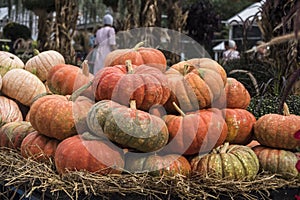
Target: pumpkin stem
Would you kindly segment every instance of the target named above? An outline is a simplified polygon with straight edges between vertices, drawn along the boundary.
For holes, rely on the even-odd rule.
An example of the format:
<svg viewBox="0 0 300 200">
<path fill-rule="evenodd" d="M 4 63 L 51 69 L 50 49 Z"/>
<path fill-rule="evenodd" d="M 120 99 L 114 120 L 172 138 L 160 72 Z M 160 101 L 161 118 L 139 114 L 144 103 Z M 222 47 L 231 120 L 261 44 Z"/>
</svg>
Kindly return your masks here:
<svg viewBox="0 0 300 200">
<path fill-rule="evenodd" d="M 285 116 L 289 116 L 290 114 L 288 106 L 284 101 L 283 108 L 283 115 Z"/>
<path fill-rule="evenodd" d="M 88 60 L 84 60 L 82 64 L 82 74 L 87 77 L 89 77 L 89 73 Z"/>
<path fill-rule="evenodd" d="M 81 134 L 81 138 L 85 140 L 104 140 L 102 138 L 89 132 L 85 132 Z"/>
<path fill-rule="evenodd" d="M 35 56 L 39 54 L 40 53 L 39 50 L 35 49 L 33 51 L 33 55 Z"/>
<path fill-rule="evenodd" d="M 139 50 L 137 49 L 139 48 L 144 45 L 144 43 L 146 42 L 142 41 L 138 43 L 133 47 L 134 52 L 135 51 Z"/>
<path fill-rule="evenodd" d="M 219 152 L 222 153 L 226 153 L 227 150 L 229 146 L 229 142 L 225 142 L 223 145 L 222 147 L 221 145 Z"/>
<path fill-rule="evenodd" d="M 136 100 L 130 100 L 130 108 L 132 109 L 136 109 L 134 110 L 138 109 L 136 107 Z"/>
<path fill-rule="evenodd" d="M 47 95 L 52 95 L 52 93 L 46 92 L 44 93 L 42 93 L 37 95 L 32 99 L 31 104 L 31 105 L 37 100 L 42 97 L 46 96 Z"/>
<path fill-rule="evenodd" d="M 184 76 L 188 74 L 189 69 L 189 65 L 187 64 L 185 64 L 183 70 L 183 74 Z"/>
<path fill-rule="evenodd" d="M 69 100 L 73 101 L 73 102 L 79 97 L 81 93 L 92 85 L 93 81 L 89 81 L 88 83 L 82 86 L 72 93 L 72 94 Z"/>
<path fill-rule="evenodd" d="M 179 112 L 182 117 L 184 117 L 186 115 L 179 107 L 174 101 L 173 103 L 172 103 L 176 110 L 177 111 Z"/>
<path fill-rule="evenodd" d="M 128 73 L 129 74 L 133 74 L 133 69 L 131 60 L 126 60 L 125 63 Z"/>
</svg>

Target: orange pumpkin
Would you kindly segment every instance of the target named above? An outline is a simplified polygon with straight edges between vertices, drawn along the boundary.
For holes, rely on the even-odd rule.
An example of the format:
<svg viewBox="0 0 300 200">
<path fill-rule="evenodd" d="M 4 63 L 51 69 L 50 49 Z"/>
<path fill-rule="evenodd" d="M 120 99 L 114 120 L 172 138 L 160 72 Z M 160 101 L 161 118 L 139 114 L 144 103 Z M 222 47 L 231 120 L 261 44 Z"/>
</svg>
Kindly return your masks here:
<svg viewBox="0 0 300 200">
<path fill-rule="evenodd" d="M 48 95 L 41 97 L 34 102 L 31 107 L 29 112 L 30 114 L 29 120 L 32 125 L 38 132 L 47 136 L 62 140 L 75 134 L 84 132 L 84 131 L 88 130 L 86 122 L 86 117 L 89 110 L 93 106 L 93 101 L 86 97 L 82 96 L 76 97 L 77 93 L 73 93 L 72 96 L 54 95 Z"/>
<path fill-rule="evenodd" d="M 67 64 L 61 64 L 54 66 L 49 70 L 47 78 L 47 85 L 50 91 L 54 93 L 55 94 L 66 95 L 70 95 L 75 91 L 92 80 L 94 77 L 89 71 L 88 65 L 86 61 L 84 61 L 82 65 L 82 69 L 76 66 Z M 82 95 L 86 96 L 90 98 L 93 98 L 93 93 L 90 87 L 87 90 L 82 92 Z"/>
<path fill-rule="evenodd" d="M 291 150 L 295 149 L 300 146 L 300 140 L 296 140 L 293 135 L 300 129 L 300 116 L 294 115 L 289 113 L 288 106 L 284 103 L 284 110 L 283 115 L 279 114 L 267 114 L 260 117 L 257 121 L 254 126 L 254 134 L 257 141 L 261 144 L 265 146 L 276 148 Z"/>
<path fill-rule="evenodd" d="M 169 134 L 169 142 L 163 151 L 167 153 L 174 153 L 186 155 L 190 155 L 195 154 L 201 152 L 208 152 L 213 148 L 219 146 L 224 143 L 227 136 L 228 129 L 224 119 L 223 119 L 221 111 L 217 109 L 203 109 L 196 112 L 186 114 L 180 111 L 182 116 L 170 115 L 165 115 L 163 118 L 168 128 Z"/>
<path fill-rule="evenodd" d="M 94 78 L 92 87 L 95 94 L 95 101 L 106 100 L 112 100 L 119 103 L 123 105 L 129 105 L 130 100 L 135 100 L 137 108 L 142 110 L 147 111 L 153 106 L 158 104 L 162 105 L 166 102 L 169 97 L 170 93 L 167 83 L 165 75 L 157 69 L 145 65 L 137 66 L 132 65 L 131 61 L 127 61 L 125 65 L 117 65 L 112 67 L 108 67 L 104 68 L 97 73 Z"/>
<path fill-rule="evenodd" d="M 90 133 L 86 132 L 85 134 L 73 136 L 64 140 L 58 145 L 55 156 L 55 165 L 58 173 L 63 174 L 69 171 L 88 171 L 93 172 L 104 175 L 109 174 L 120 174 L 124 168 L 124 158 L 123 151 L 115 146 L 114 144 L 106 140 L 101 140 L 101 139 L 91 135 Z"/>
<path fill-rule="evenodd" d="M 171 90 L 171 94 L 169 99 L 165 105 L 167 112 L 175 114 L 176 110 L 171 103 L 175 102 L 185 112 L 191 111 L 195 111 L 210 106 L 214 100 L 220 96 L 226 82 L 226 73 L 224 69 L 215 61 L 207 58 L 197 58 L 184 61 L 180 62 L 172 66 L 167 70 L 166 74 L 169 86 Z"/>
<path fill-rule="evenodd" d="M 10 122 L 6 124 L 0 128 L 0 146 L 2 147 L 6 147 L 15 149 L 20 150 L 21 144 L 24 138 L 30 133 L 35 131 L 29 122 L 21 121 L 16 121 L 14 122 Z"/>
<path fill-rule="evenodd" d="M 139 66 L 144 64 L 158 69 L 162 72 L 166 72 L 167 63 L 166 59 L 163 53 L 157 49 L 141 47 L 142 43 L 138 43 L 134 48 L 130 49 L 118 49 L 111 52 L 107 55 L 104 62 L 104 66 L 106 67 L 118 65 L 123 65 L 126 61 L 127 60 L 131 60 L 133 65 Z"/>
<path fill-rule="evenodd" d="M 248 111 L 244 109 L 234 109 L 226 108 L 228 109 L 223 109 L 222 112 L 228 128 L 228 132 L 226 140 L 228 142 L 231 144 L 240 144 L 245 145 L 249 143 L 252 139 L 253 137 L 253 127 L 256 121 L 256 119 L 253 114 Z"/>
<path fill-rule="evenodd" d="M 213 104 L 214 107 L 219 108 L 236 108 L 245 109 L 249 106 L 251 97 L 248 91 L 243 84 L 234 78 L 228 77 L 225 86 L 224 91 L 222 91 L 220 96 L 219 97 Z"/>
<path fill-rule="evenodd" d="M 37 161 L 42 162 L 48 162 L 53 159 L 54 159 L 56 149 L 59 143 L 59 141 L 55 139 L 44 136 L 36 131 L 28 134 L 23 140 L 21 144 L 21 155 L 25 158 L 31 158 Z"/>
</svg>

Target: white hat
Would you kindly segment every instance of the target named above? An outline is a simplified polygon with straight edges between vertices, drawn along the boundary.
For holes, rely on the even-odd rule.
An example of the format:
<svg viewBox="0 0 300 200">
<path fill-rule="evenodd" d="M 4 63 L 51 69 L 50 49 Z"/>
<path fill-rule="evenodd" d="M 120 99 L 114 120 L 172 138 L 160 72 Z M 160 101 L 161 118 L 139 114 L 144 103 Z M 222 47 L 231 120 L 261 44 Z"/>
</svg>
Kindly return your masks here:
<svg viewBox="0 0 300 200">
<path fill-rule="evenodd" d="M 103 18 L 103 23 L 104 25 L 107 24 L 112 26 L 113 24 L 113 18 L 110 14 L 106 14 Z"/>
<path fill-rule="evenodd" d="M 229 40 L 228 44 L 229 48 L 233 48 L 237 46 L 236 45 L 235 41 L 231 40 Z"/>
</svg>

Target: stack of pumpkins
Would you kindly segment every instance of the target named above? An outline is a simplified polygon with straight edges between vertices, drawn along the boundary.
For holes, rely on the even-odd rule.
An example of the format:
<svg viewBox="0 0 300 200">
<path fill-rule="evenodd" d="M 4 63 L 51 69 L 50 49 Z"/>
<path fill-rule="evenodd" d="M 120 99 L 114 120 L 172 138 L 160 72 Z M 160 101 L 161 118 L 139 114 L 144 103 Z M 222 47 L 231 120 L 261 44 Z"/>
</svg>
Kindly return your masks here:
<svg viewBox="0 0 300 200">
<path fill-rule="evenodd" d="M 22 156 L 44 162 L 53 159 L 57 170 L 60 174 L 75 170 L 85 170 L 102 174 L 133 172 L 148 172 L 154 175 L 172 175 L 181 174 L 187 176 L 194 174 L 219 178 L 244 179 L 254 179 L 259 169 L 259 161 L 253 150 L 246 146 L 253 138 L 253 127 L 256 121 L 254 116 L 246 110 L 250 100 L 250 94 L 240 82 L 227 76 L 224 69 L 216 62 L 207 58 L 197 58 L 177 63 L 167 69 L 166 59 L 163 53 L 153 48 L 136 47 L 132 49 L 121 49 L 110 52 L 105 61 L 105 67 L 94 76 L 89 73 L 87 63 L 83 63 L 82 69 L 65 63 L 64 59 L 57 51 L 46 51 L 38 54 L 22 65 L 9 63 L 19 61 L 17 57 L 9 55 L 6 62 L 0 66 L 7 66 L 3 74 L 1 97 L 7 101 L 4 106 L 0 101 L 2 119 L 0 133 L 0 145 L 20 149 Z M 17 105 L 23 105 L 29 112 L 20 111 Z"/>
<path fill-rule="evenodd" d="M 279 174 L 285 178 L 291 178 L 295 177 L 300 176 L 300 174 L 296 168 L 296 164 L 298 160 L 295 150 L 300 147 L 300 140 L 296 140 L 294 136 L 295 133 L 300 130 L 300 117 L 289 113 L 288 105 L 284 103 L 283 109 L 283 115 L 275 114 L 267 114 L 259 118 L 256 123 L 254 127 L 254 133 L 256 140 L 261 144 L 252 148 L 255 152 L 259 159 L 260 165 L 262 170 L 269 171 L 275 174 Z"/>
</svg>

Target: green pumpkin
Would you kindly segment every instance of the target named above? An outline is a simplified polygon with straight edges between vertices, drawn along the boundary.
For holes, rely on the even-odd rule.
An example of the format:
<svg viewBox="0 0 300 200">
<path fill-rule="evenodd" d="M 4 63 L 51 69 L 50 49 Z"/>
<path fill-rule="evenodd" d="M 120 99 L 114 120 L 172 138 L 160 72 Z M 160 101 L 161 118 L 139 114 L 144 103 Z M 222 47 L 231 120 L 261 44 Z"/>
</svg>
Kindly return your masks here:
<svg viewBox="0 0 300 200">
<path fill-rule="evenodd" d="M 241 145 L 230 145 L 227 141 L 225 144 L 216 148 L 210 153 L 203 156 L 199 155 L 191 159 L 192 172 L 201 176 L 207 177 L 208 176 L 221 179 L 223 178 L 233 180 L 253 180 L 256 176 L 259 170 L 259 161 L 256 155 L 253 150 L 249 147 Z"/>
<path fill-rule="evenodd" d="M 169 135 L 168 130 L 164 121 L 160 118 L 143 111 L 137 109 L 133 107 L 129 108 L 109 100 L 100 101 L 93 105 L 88 114 L 87 119 L 87 123 L 90 130 L 95 134 L 99 136 L 106 137 L 110 140 L 118 144 L 122 147 L 126 147 L 134 149 L 143 152 L 150 152 L 159 150 L 167 144 Z"/>
</svg>

